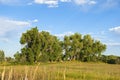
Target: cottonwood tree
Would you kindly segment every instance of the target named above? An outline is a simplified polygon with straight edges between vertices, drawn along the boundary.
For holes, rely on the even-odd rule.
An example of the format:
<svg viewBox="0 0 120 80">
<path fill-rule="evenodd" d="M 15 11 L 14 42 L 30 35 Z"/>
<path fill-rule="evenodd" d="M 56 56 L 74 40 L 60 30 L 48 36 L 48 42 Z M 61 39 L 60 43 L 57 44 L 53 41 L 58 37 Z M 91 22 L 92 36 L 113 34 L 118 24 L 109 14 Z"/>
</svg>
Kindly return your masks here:
<svg viewBox="0 0 120 80">
<path fill-rule="evenodd" d="M 99 41 L 94 40 L 90 35 L 84 35 L 82 38 L 82 35 L 78 33 L 76 33 L 74 34 L 69 36 L 65 36 L 64 38 L 63 45 L 65 52 L 65 57 L 68 59 L 73 60 L 88 61 L 97 61 L 98 58 L 99 60 L 99 56 L 100 58 L 102 52 L 106 50 L 106 45 L 103 44 Z"/>
<path fill-rule="evenodd" d="M 44 59 L 50 61 L 55 61 L 60 59 L 62 54 L 62 50 L 59 39 L 57 39 L 57 37 L 52 35 L 48 32 L 43 31 L 41 32 L 38 31 L 37 27 L 35 28 L 31 28 L 33 29 L 29 30 L 25 33 L 23 33 L 21 38 L 20 41 L 21 44 L 25 46 L 21 49 L 22 54 L 21 54 L 24 60 L 28 62 L 32 63 L 40 61 Z"/>
<path fill-rule="evenodd" d="M 60 41 L 56 36 L 52 35 L 48 32 L 44 31 L 39 32 L 39 31 L 36 27 L 31 29 L 26 31 L 26 32 L 22 34 L 20 41 L 21 44 L 25 46 L 21 49 L 21 53 L 16 53 L 15 56 L 16 60 L 19 61 L 32 63 L 42 61 L 48 61 L 52 62 L 54 61 L 58 61 L 62 59 L 65 60 L 72 60 L 89 61 L 95 61 L 99 60 L 100 57 L 102 52 L 106 50 L 106 45 L 101 43 L 100 41 L 95 40 L 90 36 L 92 35 L 84 35 L 84 36 L 78 33 L 76 33 L 72 35 L 68 36 L 64 36 L 64 37 L 63 41 Z"/>
<path fill-rule="evenodd" d="M 42 57 L 44 56 L 45 57 L 50 61 L 54 61 L 59 60 L 61 59 L 62 51 L 62 47 L 61 47 L 59 39 L 57 39 L 57 37 L 52 35 L 48 32 L 43 31 L 38 34 L 40 34 L 41 44 L 41 48 L 40 49 Z"/>
<path fill-rule="evenodd" d="M 24 56 L 27 62 L 33 63 L 34 62 L 38 60 L 38 57 L 40 53 L 40 43 L 39 32 L 36 26 L 35 28 L 31 28 L 33 29 L 27 31 L 27 32 L 22 34 L 22 36 L 20 40 L 20 43 L 25 46 L 21 51 L 22 51 L 22 56 Z"/>
</svg>

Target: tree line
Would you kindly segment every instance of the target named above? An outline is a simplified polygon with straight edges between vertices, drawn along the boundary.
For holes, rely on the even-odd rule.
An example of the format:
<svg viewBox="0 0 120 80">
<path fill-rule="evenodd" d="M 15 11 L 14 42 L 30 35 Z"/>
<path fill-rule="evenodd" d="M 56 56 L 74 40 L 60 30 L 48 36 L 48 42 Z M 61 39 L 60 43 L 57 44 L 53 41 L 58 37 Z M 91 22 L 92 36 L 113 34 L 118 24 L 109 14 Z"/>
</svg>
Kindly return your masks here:
<svg viewBox="0 0 120 80">
<path fill-rule="evenodd" d="M 31 64 L 39 62 L 44 62 L 65 61 L 70 61 L 75 60 L 85 62 L 91 62 L 89 61 L 95 62 L 100 61 L 109 63 L 111 61 L 106 60 L 106 56 L 103 56 L 102 54 L 106 49 L 106 45 L 97 40 L 95 40 L 90 36 L 92 35 L 83 35 L 78 33 L 74 33 L 73 35 L 68 36 L 64 36 L 64 39 L 62 40 L 58 39 L 57 36 L 55 36 L 49 33 L 50 32 L 42 31 L 40 33 L 37 27 L 36 27 L 29 30 L 28 30 L 24 33 L 22 33 L 22 35 L 20 39 L 20 44 L 24 46 L 21 50 L 21 51 L 14 54 L 14 59 L 7 58 L 7 60 L 15 60 L 12 62 L 21 63 L 27 63 Z M 1 55 L 1 51 L 0 53 Z M 119 59 L 118 60 L 119 62 Z"/>
</svg>

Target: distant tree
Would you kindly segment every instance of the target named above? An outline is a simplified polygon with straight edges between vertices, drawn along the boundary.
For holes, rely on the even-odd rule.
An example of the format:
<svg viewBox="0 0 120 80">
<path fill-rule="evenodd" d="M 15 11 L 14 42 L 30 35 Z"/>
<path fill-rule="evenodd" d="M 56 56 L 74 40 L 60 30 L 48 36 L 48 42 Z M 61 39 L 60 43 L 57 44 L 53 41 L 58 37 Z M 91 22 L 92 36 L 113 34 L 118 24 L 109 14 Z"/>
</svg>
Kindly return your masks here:
<svg viewBox="0 0 120 80">
<path fill-rule="evenodd" d="M 120 64 L 120 57 L 117 57 L 116 62 L 116 64 Z"/>
<path fill-rule="evenodd" d="M 110 55 L 106 56 L 108 57 L 107 63 L 112 64 L 117 64 L 117 62 L 118 56 Z"/>
<path fill-rule="evenodd" d="M 5 55 L 3 50 L 0 50 L 0 62 L 6 61 L 5 60 Z"/>
<path fill-rule="evenodd" d="M 107 63 L 108 58 L 109 57 L 105 55 L 101 55 L 100 60 L 105 63 Z"/>
<path fill-rule="evenodd" d="M 5 57 L 5 61 L 10 63 L 13 62 L 14 62 L 14 58 L 10 57 Z"/>
</svg>

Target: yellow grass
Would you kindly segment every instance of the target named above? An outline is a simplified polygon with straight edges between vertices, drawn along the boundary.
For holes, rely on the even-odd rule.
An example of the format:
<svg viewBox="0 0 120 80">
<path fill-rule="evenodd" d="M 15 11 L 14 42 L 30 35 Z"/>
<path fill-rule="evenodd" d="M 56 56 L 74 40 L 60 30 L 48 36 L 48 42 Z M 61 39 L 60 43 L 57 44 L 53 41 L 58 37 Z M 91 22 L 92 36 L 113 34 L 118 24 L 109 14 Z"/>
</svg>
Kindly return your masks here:
<svg viewBox="0 0 120 80">
<path fill-rule="evenodd" d="M 113 65 L 101 63 L 89 63 L 73 62 L 63 62 L 61 63 L 42 63 L 38 65 L 30 66 L 23 65 L 15 66 L 0 66 L 0 76 L 1 80 L 120 80 L 120 65 Z"/>
</svg>

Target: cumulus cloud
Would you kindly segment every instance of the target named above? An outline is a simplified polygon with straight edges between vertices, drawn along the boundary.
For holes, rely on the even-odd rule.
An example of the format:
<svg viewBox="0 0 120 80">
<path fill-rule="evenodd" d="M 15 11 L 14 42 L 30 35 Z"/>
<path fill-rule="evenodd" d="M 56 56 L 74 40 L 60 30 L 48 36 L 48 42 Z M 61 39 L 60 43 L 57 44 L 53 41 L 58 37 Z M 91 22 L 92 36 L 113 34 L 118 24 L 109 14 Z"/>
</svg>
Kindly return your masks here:
<svg viewBox="0 0 120 80">
<path fill-rule="evenodd" d="M 112 28 L 110 28 L 109 31 L 114 32 L 120 34 L 120 26 Z"/>
<path fill-rule="evenodd" d="M 90 5 L 88 6 L 94 5 L 98 3 L 97 8 L 99 5 L 100 8 L 105 9 L 106 9 L 118 6 L 120 5 L 120 0 L 0 0 L 0 4 L 11 5 L 11 4 L 14 5 L 19 5 L 17 4 L 22 5 L 20 4 L 25 5 L 29 5 L 38 4 L 43 5 L 43 4 L 48 6 L 49 7 L 57 7 L 60 5 L 58 4 L 62 2 L 67 3 L 73 3 L 80 6 L 84 6 L 88 5 L 86 6 Z"/>
</svg>

